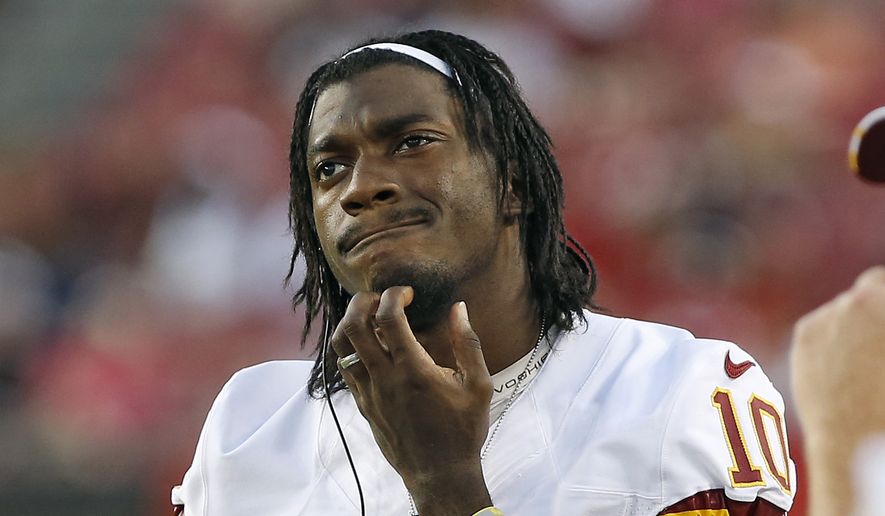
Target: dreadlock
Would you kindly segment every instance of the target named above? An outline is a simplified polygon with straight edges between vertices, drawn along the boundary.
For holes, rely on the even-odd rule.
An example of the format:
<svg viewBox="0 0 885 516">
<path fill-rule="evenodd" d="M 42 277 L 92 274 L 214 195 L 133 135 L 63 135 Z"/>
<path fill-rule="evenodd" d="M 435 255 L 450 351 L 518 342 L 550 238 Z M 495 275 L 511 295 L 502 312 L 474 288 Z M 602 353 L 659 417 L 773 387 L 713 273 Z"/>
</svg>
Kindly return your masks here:
<svg viewBox="0 0 885 516">
<path fill-rule="evenodd" d="M 524 102 L 512 72 L 499 56 L 469 38 L 443 31 L 429 30 L 370 40 L 353 48 L 381 42 L 406 44 L 426 51 L 450 64 L 456 78 L 448 81 L 449 92 L 463 105 L 466 137 L 473 150 L 485 149 L 493 156 L 498 174 L 497 180 L 499 203 L 503 207 L 508 185 L 528 208 L 519 215 L 520 235 L 529 268 L 531 289 L 540 313 L 550 322 L 566 330 L 574 329 L 576 322 L 585 322 L 582 309 L 594 306 L 591 300 L 597 285 L 597 273 L 591 257 L 581 245 L 566 232 L 563 221 L 563 190 L 561 174 L 551 151 L 551 140 Z M 319 95 L 328 87 L 380 65 L 398 63 L 422 68 L 427 65 L 408 56 L 385 49 L 368 49 L 322 65 L 309 78 L 296 106 L 290 150 L 290 191 L 289 220 L 294 236 L 294 247 L 286 282 L 291 280 L 298 256 L 303 256 L 306 267 L 304 280 L 293 296 L 293 307 L 305 304 L 306 322 L 302 336 L 302 345 L 306 344 L 314 322 L 320 317 L 323 326 L 316 344 L 317 356 L 308 384 L 310 395 L 321 398 L 327 385 L 329 394 L 346 388 L 335 364 L 335 354 L 328 353 L 324 379 L 322 359 L 332 332 L 344 315 L 350 296 L 340 285 L 332 273 L 320 246 L 312 210 L 312 196 L 306 157 L 307 137 L 313 107 Z"/>
</svg>

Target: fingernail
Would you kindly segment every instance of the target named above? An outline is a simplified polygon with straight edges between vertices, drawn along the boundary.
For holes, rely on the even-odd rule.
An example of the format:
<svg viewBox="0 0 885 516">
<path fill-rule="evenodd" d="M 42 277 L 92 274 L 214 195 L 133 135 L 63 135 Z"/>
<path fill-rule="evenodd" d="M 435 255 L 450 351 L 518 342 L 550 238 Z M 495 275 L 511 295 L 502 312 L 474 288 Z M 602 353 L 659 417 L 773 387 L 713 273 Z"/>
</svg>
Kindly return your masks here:
<svg viewBox="0 0 885 516">
<path fill-rule="evenodd" d="M 401 295 L 406 305 L 410 304 L 414 298 L 414 287 L 406 285 L 401 287 Z"/>
<path fill-rule="evenodd" d="M 463 301 L 459 301 L 457 304 L 457 309 L 459 313 L 459 317 L 465 320 L 469 320 L 469 316 L 466 303 Z"/>
</svg>

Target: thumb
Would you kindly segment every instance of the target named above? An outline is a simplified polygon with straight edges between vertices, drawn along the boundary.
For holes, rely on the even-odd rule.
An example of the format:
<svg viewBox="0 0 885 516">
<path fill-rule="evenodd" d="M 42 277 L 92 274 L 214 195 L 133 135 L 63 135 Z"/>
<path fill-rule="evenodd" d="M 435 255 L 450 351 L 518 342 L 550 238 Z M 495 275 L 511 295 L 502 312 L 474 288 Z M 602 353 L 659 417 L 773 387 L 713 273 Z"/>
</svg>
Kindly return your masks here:
<svg viewBox="0 0 885 516">
<path fill-rule="evenodd" d="M 450 326 L 452 338 L 452 347 L 456 365 L 466 385 L 479 388 L 490 384 L 490 376 L 483 355 L 479 338 L 470 324 L 466 303 L 462 301 L 454 305 L 450 315 Z"/>
</svg>

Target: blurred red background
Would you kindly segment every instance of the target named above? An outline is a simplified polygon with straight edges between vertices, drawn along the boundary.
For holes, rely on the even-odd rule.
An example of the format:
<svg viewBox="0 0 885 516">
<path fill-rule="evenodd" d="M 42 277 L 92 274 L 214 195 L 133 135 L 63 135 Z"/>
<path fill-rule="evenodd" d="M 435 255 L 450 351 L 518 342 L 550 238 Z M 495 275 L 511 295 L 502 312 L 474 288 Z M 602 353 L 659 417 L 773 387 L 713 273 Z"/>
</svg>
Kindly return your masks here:
<svg viewBox="0 0 885 516">
<path fill-rule="evenodd" d="M 15 514 L 168 515 L 169 490 L 188 466 L 205 413 L 222 383 L 239 367 L 267 360 L 308 356 L 299 344 L 302 315 L 292 313 L 283 283 L 291 250 L 286 218 L 288 141 L 295 102 L 309 71 L 369 34 L 434 27 L 465 33 L 500 53 L 513 66 L 529 102 L 554 139 L 567 188 L 567 226 L 598 261 L 601 277 L 600 303 L 616 314 L 685 326 L 699 335 L 737 341 L 756 357 L 790 402 L 787 354 L 791 325 L 798 317 L 847 286 L 862 269 L 885 262 L 885 192 L 850 178 L 845 153 L 851 129 L 864 113 L 885 102 L 884 5 L 875 0 L 587 0 L 458 1 L 344 0 L 87 1 L 43 2 L 0 0 L 0 382 L 0 505 Z M 792 453 L 800 467 L 799 494 L 793 515 L 805 515 L 800 428 L 788 412 Z"/>
</svg>

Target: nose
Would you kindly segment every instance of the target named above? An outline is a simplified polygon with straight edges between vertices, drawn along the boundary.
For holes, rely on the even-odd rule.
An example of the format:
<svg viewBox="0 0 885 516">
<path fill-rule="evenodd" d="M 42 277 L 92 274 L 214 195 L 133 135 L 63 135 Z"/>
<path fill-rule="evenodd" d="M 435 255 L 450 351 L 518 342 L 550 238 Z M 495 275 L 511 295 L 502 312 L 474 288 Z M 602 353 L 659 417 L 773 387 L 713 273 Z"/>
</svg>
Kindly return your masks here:
<svg viewBox="0 0 885 516">
<path fill-rule="evenodd" d="M 386 165 L 380 160 L 361 156 L 351 171 L 348 185 L 339 202 L 346 213 L 355 216 L 367 209 L 386 204 L 394 204 L 400 200 L 400 185 L 396 182 L 394 173 L 390 165 Z"/>
</svg>

